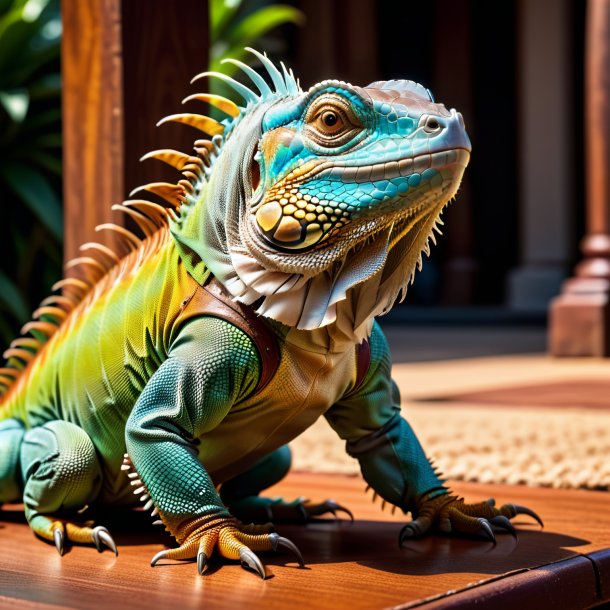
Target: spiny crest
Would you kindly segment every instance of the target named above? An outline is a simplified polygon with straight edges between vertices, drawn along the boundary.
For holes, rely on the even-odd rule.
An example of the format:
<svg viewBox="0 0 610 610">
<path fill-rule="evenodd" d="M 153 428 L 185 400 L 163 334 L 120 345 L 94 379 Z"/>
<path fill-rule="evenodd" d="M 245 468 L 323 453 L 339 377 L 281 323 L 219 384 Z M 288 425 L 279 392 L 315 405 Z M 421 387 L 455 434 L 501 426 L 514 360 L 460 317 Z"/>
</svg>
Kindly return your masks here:
<svg viewBox="0 0 610 610">
<path fill-rule="evenodd" d="M 254 70 L 242 62 L 231 59 L 226 59 L 221 63 L 230 63 L 240 68 L 252 81 L 258 89 L 258 94 L 241 83 L 222 73 L 211 71 L 200 73 L 191 80 L 192 83 L 202 78 L 212 76 L 222 80 L 239 94 L 247 104 L 242 109 L 247 109 L 250 104 L 256 104 L 277 97 L 296 95 L 302 92 L 298 81 L 294 76 L 292 70 L 288 70 L 282 62 L 280 62 L 281 72 L 267 56 L 251 48 L 245 48 L 257 57 L 267 72 L 276 90 L 271 89 L 264 79 Z"/>
<path fill-rule="evenodd" d="M 265 55 L 253 49 L 246 48 L 261 62 L 274 86 L 270 87 L 260 74 L 242 62 L 230 59 L 223 60 L 240 68 L 256 86 L 258 93 L 232 78 L 219 72 L 204 72 L 194 77 L 191 83 L 208 76 L 221 79 L 242 97 L 246 104 L 240 105 L 222 96 L 209 93 L 196 93 L 185 98 L 182 103 L 194 100 L 204 102 L 219 109 L 229 117 L 221 121 L 201 114 L 183 113 L 170 115 L 159 121 L 157 125 L 172 122 L 184 124 L 200 131 L 211 139 L 195 140 L 193 155 L 170 149 L 155 150 L 144 155 L 140 160 L 155 159 L 170 165 L 183 175 L 177 183 L 155 182 L 139 186 L 130 193 L 130 197 L 143 191 L 156 195 L 167 203 L 168 208 L 146 199 L 129 199 L 111 207 L 113 211 L 120 212 L 131 219 L 142 235 L 138 235 L 119 224 L 108 222 L 97 226 L 95 230 L 113 233 L 117 245 L 113 248 L 96 242 L 85 243 L 80 248 L 83 255 L 66 262 L 65 269 L 68 276 L 53 285 L 52 290 L 61 292 L 45 298 L 33 314 L 33 320 L 24 325 L 21 331 L 22 336 L 13 341 L 3 355 L 7 362 L 0 370 L 0 395 L 6 393 L 49 339 L 69 316 L 95 288 L 100 293 L 155 252 L 164 243 L 159 234 L 167 235 L 169 220 L 179 221 L 178 209 L 185 207 L 180 214 L 186 214 L 188 207 L 196 202 L 203 184 L 210 176 L 214 162 L 222 148 L 224 137 L 251 108 L 260 103 L 301 93 L 300 85 L 294 74 L 281 63 L 281 70 Z"/>
<path fill-rule="evenodd" d="M 130 485 L 136 488 L 133 492 L 135 496 L 139 496 L 139 500 L 144 503 L 143 507 L 146 512 L 152 508 L 151 517 L 159 516 L 160 514 L 158 509 L 151 498 L 149 492 L 134 467 L 129 455 L 125 452 L 120 471 L 125 472 L 130 481 Z M 153 522 L 154 525 L 164 525 L 160 519 Z"/>
</svg>

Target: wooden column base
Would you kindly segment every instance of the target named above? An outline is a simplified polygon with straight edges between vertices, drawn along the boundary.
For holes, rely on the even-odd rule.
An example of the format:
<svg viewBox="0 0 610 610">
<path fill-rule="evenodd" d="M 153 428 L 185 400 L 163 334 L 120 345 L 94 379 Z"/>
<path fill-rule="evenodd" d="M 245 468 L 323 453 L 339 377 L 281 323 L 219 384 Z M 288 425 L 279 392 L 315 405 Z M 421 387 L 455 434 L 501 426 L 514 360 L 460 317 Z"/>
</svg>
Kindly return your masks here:
<svg viewBox="0 0 610 610">
<path fill-rule="evenodd" d="M 567 357 L 610 357 L 610 280 L 599 278 L 574 277 L 566 281 L 563 286 L 562 294 L 552 301 L 550 309 L 549 330 L 549 350 L 552 356 Z"/>
<path fill-rule="evenodd" d="M 604 358 L 610 356 L 610 235 L 602 233 L 591 233 L 583 239 L 581 246 L 584 258 L 575 268 L 574 277 L 564 282 L 561 295 L 551 302 L 549 325 L 549 350 L 552 356 L 569 357 L 579 357 L 583 356 Z"/>
</svg>

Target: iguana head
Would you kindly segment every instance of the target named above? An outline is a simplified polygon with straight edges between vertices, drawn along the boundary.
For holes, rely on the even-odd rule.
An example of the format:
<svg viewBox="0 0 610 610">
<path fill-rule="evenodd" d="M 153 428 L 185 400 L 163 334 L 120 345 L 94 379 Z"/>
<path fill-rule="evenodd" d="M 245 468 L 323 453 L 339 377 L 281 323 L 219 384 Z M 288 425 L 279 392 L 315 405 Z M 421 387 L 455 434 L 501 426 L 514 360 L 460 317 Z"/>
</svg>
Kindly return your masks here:
<svg viewBox="0 0 610 610">
<path fill-rule="evenodd" d="M 256 53 L 269 72 L 275 88 L 271 90 L 257 73 L 242 65 L 261 91 L 256 95 L 241 85 L 236 87 L 246 100 L 246 106 L 226 126 L 208 182 L 197 198 L 201 211 L 189 220 L 190 212 L 173 231 L 179 243 L 197 252 L 206 266 L 237 300 L 256 304 L 257 312 L 294 327 L 311 329 L 336 323 L 346 335 L 362 336 L 371 317 L 387 311 L 410 282 L 442 210 L 455 194 L 469 158 L 470 145 L 460 113 L 435 103 L 429 90 L 409 80 L 375 82 L 363 88 L 339 81 L 324 81 L 303 92 L 285 67 L 281 73 L 266 57 Z"/>
</svg>

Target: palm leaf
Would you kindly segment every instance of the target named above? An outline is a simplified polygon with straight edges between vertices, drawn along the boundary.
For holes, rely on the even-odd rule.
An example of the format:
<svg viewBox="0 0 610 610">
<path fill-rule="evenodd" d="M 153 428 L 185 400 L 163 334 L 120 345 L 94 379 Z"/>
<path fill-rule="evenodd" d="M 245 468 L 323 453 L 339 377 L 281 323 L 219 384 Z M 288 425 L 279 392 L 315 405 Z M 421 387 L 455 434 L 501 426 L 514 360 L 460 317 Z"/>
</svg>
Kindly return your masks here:
<svg viewBox="0 0 610 610">
<path fill-rule="evenodd" d="M 5 273 L 0 270 L 0 301 L 13 316 L 21 323 L 26 322 L 29 312 L 29 307 L 18 288 L 15 284 Z"/>
<path fill-rule="evenodd" d="M 0 173 L 6 182 L 39 220 L 58 241 L 62 241 L 63 233 L 62 209 L 60 200 L 44 175 L 31 167 L 13 162 L 0 166 Z"/>
</svg>

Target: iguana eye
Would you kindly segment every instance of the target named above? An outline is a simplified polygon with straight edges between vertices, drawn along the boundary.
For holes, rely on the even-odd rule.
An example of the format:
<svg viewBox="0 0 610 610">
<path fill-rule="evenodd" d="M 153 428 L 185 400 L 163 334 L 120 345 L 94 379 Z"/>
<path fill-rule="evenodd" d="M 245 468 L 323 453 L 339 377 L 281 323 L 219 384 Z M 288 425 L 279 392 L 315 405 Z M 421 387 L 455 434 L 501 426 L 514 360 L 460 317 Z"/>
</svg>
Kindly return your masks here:
<svg viewBox="0 0 610 610">
<path fill-rule="evenodd" d="M 333 127 L 340 123 L 341 119 L 332 111 L 325 111 L 321 117 L 324 124 L 328 127 Z"/>
<path fill-rule="evenodd" d="M 314 100 L 306 114 L 305 121 L 304 133 L 317 144 L 326 147 L 337 147 L 347 142 L 364 128 L 362 124 L 351 108 L 347 100 L 337 95 L 327 95 Z"/>
<path fill-rule="evenodd" d="M 334 110 L 328 109 L 329 110 L 324 110 L 318 114 L 313 124 L 318 130 L 329 135 L 333 135 L 339 132 L 344 127 L 344 121 L 340 114 Z"/>
</svg>

